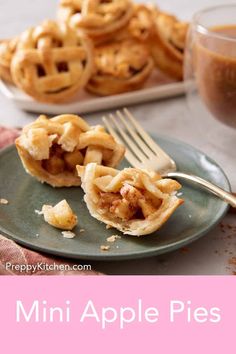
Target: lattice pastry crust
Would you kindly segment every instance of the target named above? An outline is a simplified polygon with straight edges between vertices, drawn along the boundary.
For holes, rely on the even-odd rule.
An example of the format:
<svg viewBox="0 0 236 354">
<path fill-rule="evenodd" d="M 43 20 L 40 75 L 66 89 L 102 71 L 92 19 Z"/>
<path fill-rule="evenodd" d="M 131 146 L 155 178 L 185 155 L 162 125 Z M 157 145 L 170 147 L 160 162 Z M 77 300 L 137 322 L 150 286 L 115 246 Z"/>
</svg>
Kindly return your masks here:
<svg viewBox="0 0 236 354">
<path fill-rule="evenodd" d="M 16 146 L 23 165 L 28 173 L 35 177 L 42 182 L 46 182 L 54 187 L 73 186 L 78 186 L 82 183 L 76 172 L 76 165 L 85 165 L 91 162 L 95 162 L 113 167 L 117 166 L 123 157 L 125 148 L 114 141 L 113 137 L 107 133 L 103 127 L 99 126 L 90 127 L 83 119 L 75 115 L 64 114 L 50 119 L 42 115 L 34 122 L 24 127 L 21 136 L 16 139 Z"/>
<path fill-rule="evenodd" d="M 143 4 L 134 4 L 133 14 L 128 24 L 120 31 L 116 34 L 115 39 L 117 40 L 128 39 L 133 38 L 145 43 L 147 42 L 153 30 L 154 23 L 153 18 L 153 12 L 158 11 L 157 7 L 150 4 L 147 5 Z"/>
<path fill-rule="evenodd" d="M 11 73 L 10 68 L 12 59 L 17 47 L 17 38 L 13 38 L 15 39 L 8 40 L 4 40 L 0 42 L 0 78 L 12 84 L 13 84 L 13 82 Z"/>
<path fill-rule="evenodd" d="M 86 87 L 90 92 L 102 95 L 111 95 L 138 89 L 142 86 L 149 76 L 153 67 L 153 61 L 145 45 L 134 39 L 114 42 L 95 48 L 95 71 Z"/>
<path fill-rule="evenodd" d="M 83 28 L 89 36 L 96 40 L 102 41 L 108 39 L 106 38 L 126 25 L 131 17 L 133 12 L 133 6 L 131 0 L 109 0 L 105 1 L 99 0 L 61 0 L 58 11 L 58 18 L 60 21 L 68 23 L 72 28 Z"/>
<path fill-rule="evenodd" d="M 155 25 L 150 40 L 150 49 L 156 66 L 171 77 L 176 78 L 174 79 L 182 80 L 183 76 L 183 57 L 186 39 L 187 32 L 189 27 L 188 23 L 179 21 L 176 17 L 168 14 L 164 13 L 153 12 L 153 17 Z"/>
<path fill-rule="evenodd" d="M 48 102 L 61 102 L 73 96 L 80 88 L 84 87 L 91 75 L 93 68 L 93 47 L 91 42 L 83 32 L 76 33 L 65 24 L 60 24 L 53 21 L 45 21 L 42 25 L 26 30 L 20 37 L 18 43 L 17 51 L 13 58 L 11 65 L 11 71 L 14 82 L 25 92 L 39 101 Z"/>
<path fill-rule="evenodd" d="M 85 167 L 81 166 L 77 166 L 78 173 L 82 180 L 82 187 L 85 193 L 84 198 L 90 213 L 93 217 L 117 229 L 126 234 L 137 236 L 146 235 L 158 230 L 169 218 L 178 206 L 183 203 L 183 200 L 178 198 L 175 192 L 182 186 L 177 182 L 170 179 L 163 179 L 157 174 L 142 170 L 131 168 L 127 168 L 121 171 L 106 167 L 97 165 L 96 163 L 90 163 Z"/>
</svg>

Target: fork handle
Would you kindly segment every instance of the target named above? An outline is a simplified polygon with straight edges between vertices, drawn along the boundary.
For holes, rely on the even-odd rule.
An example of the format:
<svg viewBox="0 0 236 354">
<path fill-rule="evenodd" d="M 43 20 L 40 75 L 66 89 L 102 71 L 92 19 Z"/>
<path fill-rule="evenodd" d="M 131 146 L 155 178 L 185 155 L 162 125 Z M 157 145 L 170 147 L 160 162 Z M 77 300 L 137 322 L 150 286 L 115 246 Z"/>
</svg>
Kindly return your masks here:
<svg viewBox="0 0 236 354">
<path fill-rule="evenodd" d="M 200 185 L 220 198 L 226 202 L 234 208 L 236 208 L 236 198 L 232 193 L 228 192 L 208 181 L 203 179 L 203 178 L 197 176 L 184 173 L 180 172 L 170 172 L 165 175 L 165 177 L 176 178 L 182 178 Z"/>
</svg>

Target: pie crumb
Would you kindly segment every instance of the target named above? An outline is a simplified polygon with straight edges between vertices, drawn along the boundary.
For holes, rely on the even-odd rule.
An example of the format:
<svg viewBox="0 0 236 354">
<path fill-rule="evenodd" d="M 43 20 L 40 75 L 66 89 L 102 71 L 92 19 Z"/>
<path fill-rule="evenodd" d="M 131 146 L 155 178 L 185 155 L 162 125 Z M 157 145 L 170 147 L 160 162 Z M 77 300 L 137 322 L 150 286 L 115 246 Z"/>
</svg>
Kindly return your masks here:
<svg viewBox="0 0 236 354">
<path fill-rule="evenodd" d="M 79 231 L 81 233 L 85 231 L 86 230 L 81 228 Z"/>
<path fill-rule="evenodd" d="M 110 246 L 102 245 L 100 246 L 100 250 L 104 251 L 108 251 L 110 248 Z"/>
<path fill-rule="evenodd" d="M 4 204 L 5 205 L 9 203 L 9 201 L 8 200 L 4 198 L 0 198 L 0 204 Z"/>
<path fill-rule="evenodd" d="M 121 239 L 121 236 L 117 235 L 113 235 L 111 236 L 106 239 L 107 241 L 112 243 L 119 239 Z"/>
<path fill-rule="evenodd" d="M 53 206 L 51 205 L 44 205 L 42 206 L 42 210 L 45 222 L 55 227 L 66 231 L 71 230 L 76 226 L 78 222 L 78 218 L 77 217 L 74 213 L 67 201 L 65 199 Z"/>
<path fill-rule="evenodd" d="M 41 210 L 42 211 L 35 209 L 35 213 L 39 215 L 43 215 L 43 211 Z"/>
<path fill-rule="evenodd" d="M 75 233 L 74 233 L 70 231 L 63 231 L 61 232 L 64 238 L 71 239 L 75 237 L 76 236 Z"/>
</svg>

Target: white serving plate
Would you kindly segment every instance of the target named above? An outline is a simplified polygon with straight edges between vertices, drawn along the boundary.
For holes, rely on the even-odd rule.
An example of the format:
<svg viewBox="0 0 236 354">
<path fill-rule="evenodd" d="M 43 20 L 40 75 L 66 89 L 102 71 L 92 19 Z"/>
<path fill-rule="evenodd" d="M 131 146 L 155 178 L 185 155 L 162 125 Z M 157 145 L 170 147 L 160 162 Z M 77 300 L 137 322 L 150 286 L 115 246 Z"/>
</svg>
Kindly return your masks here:
<svg viewBox="0 0 236 354">
<path fill-rule="evenodd" d="M 21 109 L 26 111 L 49 114 L 76 113 L 78 114 L 95 112 L 112 108 L 127 106 L 133 104 L 140 103 L 178 96 L 184 94 L 184 82 L 174 82 L 172 81 L 157 70 L 155 70 L 143 87 L 143 88 L 136 91 L 109 96 L 97 96 L 89 93 L 83 90 L 78 93 L 72 100 L 59 104 L 50 104 L 38 102 L 36 101 L 16 87 L 0 80 L 0 91 L 9 99 Z"/>
</svg>

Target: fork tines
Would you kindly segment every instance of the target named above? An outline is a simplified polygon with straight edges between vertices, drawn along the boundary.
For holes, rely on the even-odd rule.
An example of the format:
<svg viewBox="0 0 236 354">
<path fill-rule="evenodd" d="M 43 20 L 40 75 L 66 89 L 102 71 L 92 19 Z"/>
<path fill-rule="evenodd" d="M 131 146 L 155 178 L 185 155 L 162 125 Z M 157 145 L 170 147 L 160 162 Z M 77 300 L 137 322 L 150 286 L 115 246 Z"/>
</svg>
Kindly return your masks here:
<svg viewBox="0 0 236 354">
<path fill-rule="evenodd" d="M 139 168 L 148 167 L 150 161 L 154 158 L 156 159 L 158 155 L 163 157 L 163 154 L 166 155 L 166 158 L 170 158 L 165 153 L 154 141 L 150 136 L 141 126 L 127 108 L 121 110 L 123 111 L 117 110 L 115 114 L 109 114 L 106 118 L 104 115 L 103 121 L 107 129 L 112 136 L 120 143 L 126 146 L 126 158 L 134 167 Z"/>
</svg>

